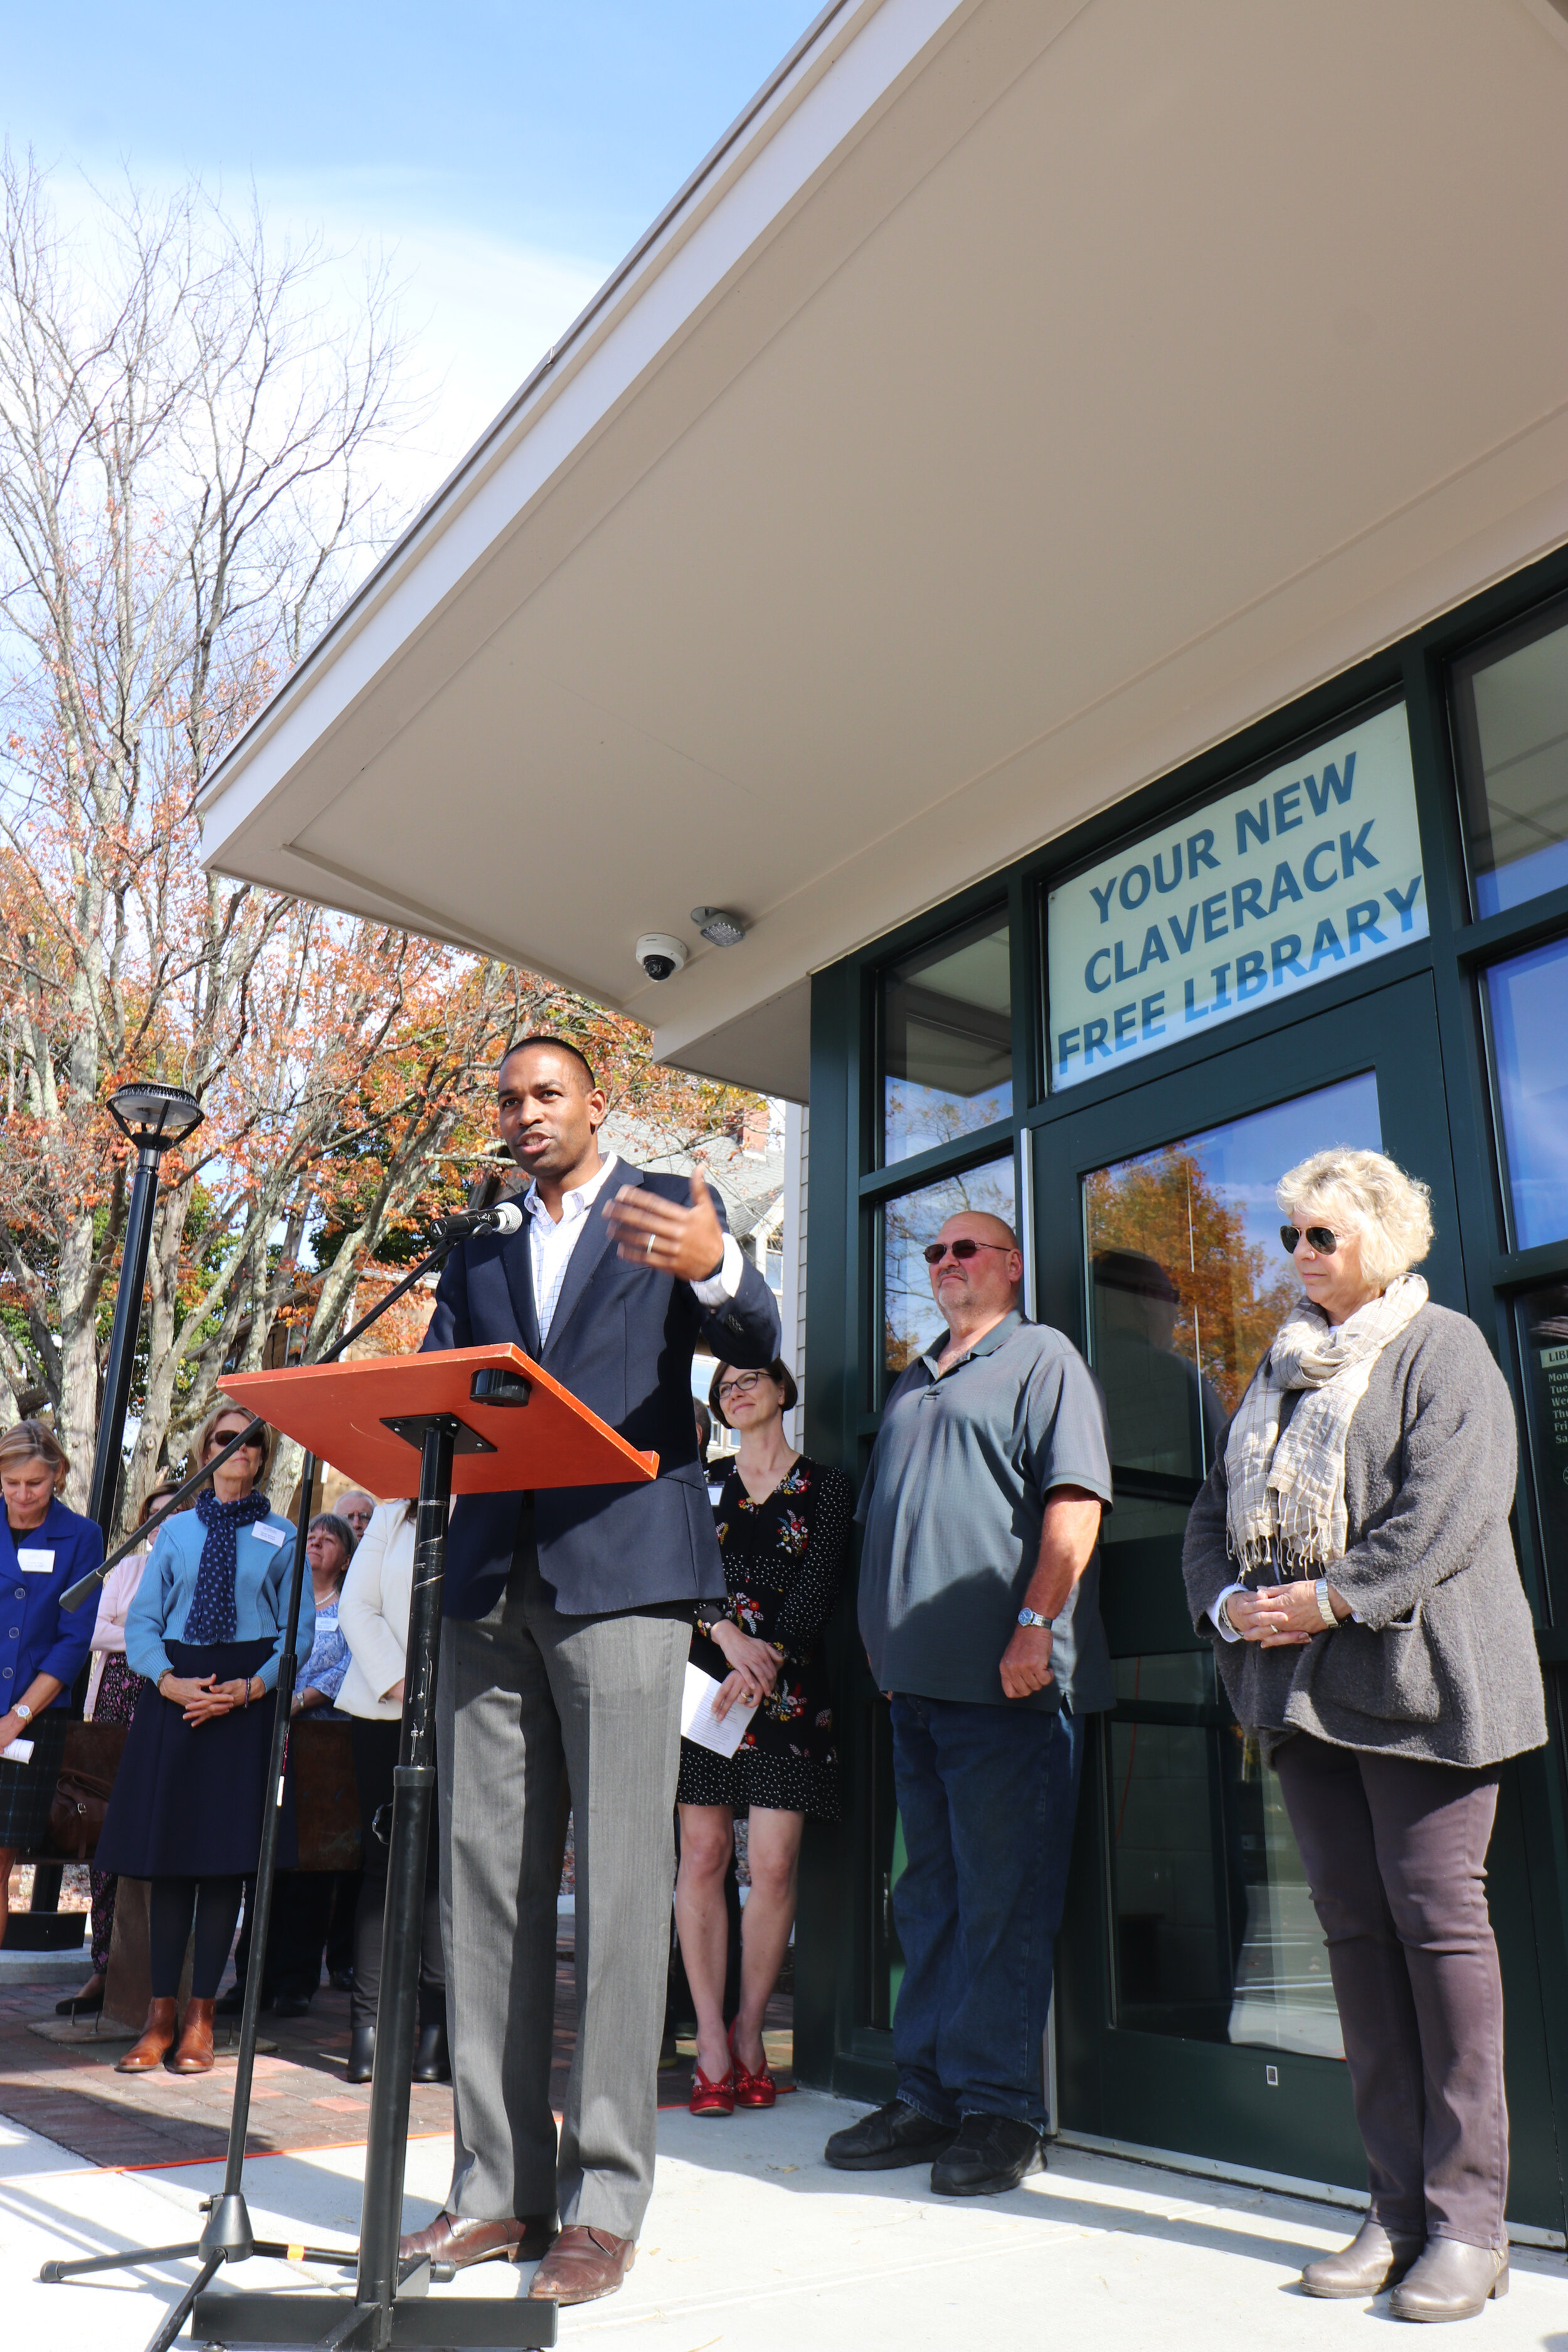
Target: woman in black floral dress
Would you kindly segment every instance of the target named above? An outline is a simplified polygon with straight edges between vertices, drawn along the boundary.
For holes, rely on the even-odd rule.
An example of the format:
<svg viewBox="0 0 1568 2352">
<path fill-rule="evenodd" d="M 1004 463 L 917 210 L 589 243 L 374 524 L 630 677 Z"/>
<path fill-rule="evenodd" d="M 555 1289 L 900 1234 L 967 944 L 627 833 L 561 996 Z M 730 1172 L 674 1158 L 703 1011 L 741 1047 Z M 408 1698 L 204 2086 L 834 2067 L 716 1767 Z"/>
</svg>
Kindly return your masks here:
<svg viewBox="0 0 1568 2352">
<path fill-rule="evenodd" d="M 795 1383 L 781 1360 L 763 1373 L 720 1366 L 709 1395 L 713 1412 L 741 1441 L 714 1507 L 729 1599 L 724 1612 L 700 1611 L 692 1659 L 722 1681 L 716 1714 L 736 1702 L 761 1701 L 732 1759 L 683 1739 L 679 1786 L 681 1853 L 676 1916 L 699 2029 L 692 2113 L 728 2115 L 735 2105 L 770 2106 L 775 2094 L 762 2040 L 762 2020 L 781 1969 L 794 1921 L 801 1838 L 805 1816 L 836 1822 L 840 1811 L 839 1757 L 821 1637 L 846 1579 L 853 1497 L 844 1475 L 797 1454 L 784 1438 L 782 1417 L 796 1402 Z M 747 1813 L 751 1886 L 744 1912 L 740 2009 L 728 2040 L 721 2020 L 728 1939 L 723 1889 L 737 1812 Z"/>
</svg>

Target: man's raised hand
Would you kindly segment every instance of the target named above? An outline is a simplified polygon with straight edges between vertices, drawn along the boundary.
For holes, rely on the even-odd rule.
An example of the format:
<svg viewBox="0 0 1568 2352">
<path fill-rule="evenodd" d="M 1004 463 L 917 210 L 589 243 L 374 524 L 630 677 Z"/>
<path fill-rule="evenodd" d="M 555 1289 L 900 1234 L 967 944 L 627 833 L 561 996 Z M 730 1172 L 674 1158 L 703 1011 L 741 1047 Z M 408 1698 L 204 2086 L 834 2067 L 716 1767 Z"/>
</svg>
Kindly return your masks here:
<svg viewBox="0 0 1568 2352">
<path fill-rule="evenodd" d="M 647 1265 L 685 1282 L 703 1281 L 717 1274 L 723 1261 L 724 1235 L 701 1168 L 697 1168 L 690 1179 L 690 1207 L 683 1207 L 640 1185 L 621 1186 L 602 1211 L 615 1234 L 621 1260 Z"/>
</svg>

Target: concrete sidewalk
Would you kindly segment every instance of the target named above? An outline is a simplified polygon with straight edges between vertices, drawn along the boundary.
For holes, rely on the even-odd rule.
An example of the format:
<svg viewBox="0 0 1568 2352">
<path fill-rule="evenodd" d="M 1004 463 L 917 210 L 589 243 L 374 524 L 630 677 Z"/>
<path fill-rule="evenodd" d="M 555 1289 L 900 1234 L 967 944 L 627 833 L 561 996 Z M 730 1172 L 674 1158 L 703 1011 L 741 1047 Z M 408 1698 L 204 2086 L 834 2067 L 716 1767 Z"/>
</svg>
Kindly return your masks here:
<svg viewBox="0 0 1568 2352">
<path fill-rule="evenodd" d="M 815 2094 L 796 2094 L 769 2115 L 699 2123 L 679 2110 L 661 2115 L 658 2185 L 632 2279 L 617 2297 L 562 2315 L 562 2343 L 626 2344 L 629 2352 L 1009 2352 L 1012 2346 L 1085 2342 L 1096 2352 L 1289 2352 L 1366 2343 L 1368 2328 L 1390 2326 L 1385 2306 L 1314 2303 L 1295 2285 L 1300 2263 L 1352 2233 L 1343 2211 L 1269 2192 L 1218 2184 L 1072 2147 L 1053 2148 L 1049 2170 L 1005 2199 L 958 2202 L 931 2197 L 921 2171 L 856 2177 L 832 2173 L 819 2159 L 824 2138 L 859 2110 Z M 218 2183 L 219 2168 L 205 2164 L 136 2173 L 90 2168 L 37 2137 L 0 2122 L 0 2304 L 5 2344 L 74 2352 L 138 2352 L 173 2296 L 176 2272 L 142 2281 L 115 2274 L 80 2286 L 41 2286 L 36 2273 L 46 2257 L 196 2234 L 198 2201 Z M 258 2232 L 349 2245 L 356 2225 L 363 2148 L 341 2147 L 258 2158 L 247 2175 L 247 2196 Z M 1568 2352 L 1568 2267 L 1562 2253 L 1516 2250 L 1510 2294 L 1469 2325 L 1465 2339 L 1541 2352 Z M 413 2224 L 430 2218 L 446 2187 L 450 2147 L 444 2135 L 410 2142 L 407 2215 Z M 289 2290 L 342 2284 L 341 2274 L 254 2262 L 233 2283 Z M 466 2274 L 440 2294 L 512 2295 L 527 2277 L 495 2263 Z"/>
</svg>

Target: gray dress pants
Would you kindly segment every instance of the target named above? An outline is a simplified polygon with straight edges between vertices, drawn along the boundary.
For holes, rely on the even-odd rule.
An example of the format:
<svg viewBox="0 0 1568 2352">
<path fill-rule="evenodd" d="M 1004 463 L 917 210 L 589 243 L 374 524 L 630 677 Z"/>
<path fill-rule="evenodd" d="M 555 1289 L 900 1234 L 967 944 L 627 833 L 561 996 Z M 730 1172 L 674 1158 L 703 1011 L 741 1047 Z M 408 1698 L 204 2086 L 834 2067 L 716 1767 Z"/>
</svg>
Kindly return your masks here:
<svg viewBox="0 0 1568 2352">
<path fill-rule="evenodd" d="M 1486 1898 L 1485 1864 L 1498 1802 L 1498 1772 L 1343 1748 L 1297 1732 L 1278 1748 L 1273 1758 L 1328 1948 L 1356 2116 L 1368 2159 L 1372 2214 L 1391 2235 L 1447 2238 L 1499 2251 L 1507 2244 L 1508 2121 L 1503 2080 L 1503 2012 L 1499 1959 Z"/>
<path fill-rule="evenodd" d="M 437 1699 L 442 1908 L 454 2096 L 455 2168 L 447 2210 L 475 2220 L 548 2215 L 636 2238 L 652 2189 L 657 2126 L 657 2079 L 669 1948 L 680 1704 L 690 1624 L 651 1616 L 567 1617 L 554 1610 L 531 1543 L 521 1543 L 505 1594 L 483 1621 L 444 1625 Z M 574 1818 L 576 2038 L 558 2146 L 550 2097 L 556 1967 L 555 1812 L 563 1769 L 569 1778 Z"/>
</svg>

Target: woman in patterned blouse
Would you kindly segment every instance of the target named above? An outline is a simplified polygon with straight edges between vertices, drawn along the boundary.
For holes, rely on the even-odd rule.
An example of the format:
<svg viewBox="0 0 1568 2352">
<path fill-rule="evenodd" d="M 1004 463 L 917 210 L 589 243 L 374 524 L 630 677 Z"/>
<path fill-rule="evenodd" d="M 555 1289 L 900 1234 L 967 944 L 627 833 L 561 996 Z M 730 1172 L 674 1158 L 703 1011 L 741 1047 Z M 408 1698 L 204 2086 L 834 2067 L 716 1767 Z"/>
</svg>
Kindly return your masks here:
<svg viewBox="0 0 1568 2352">
<path fill-rule="evenodd" d="M 812 1462 L 788 1445 L 782 1416 L 796 1403 L 795 1381 L 781 1360 L 763 1372 L 719 1366 L 709 1395 L 712 1412 L 739 1436 L 739 1449 L 719 1491 L 715 1510 L 729 1599 L 721 1614 L 706 1603 L 699 1614 L 693 1660 L 722 1681 L 713 1711 L 722 1716 L 736 1701 L 757 1708 L 732 1759 L 683 1739 L 679 1790 L 681 1854 L 675 1913 L 698 2024 L 697 2067 L 690 2104 L 693 2114 L 730 2115 L 736 2105 L 771 2107 L 775 2095 L 762 2038 L 763 2017 L 777 1980 L 794 1923 L 800 1846 L 805 1816 L 836 1822 L 840 1805 L 838 1757 L 822 1635 L 842 1588 L 847 1563 L 853 1496 L 842 1472 Z M 735 1815 L 746 1813 L 751 1885 L 743 1916 L 741 2006 L 728 2038 L 722 2021 L 728 1935 L 723 1888 L 733 1851 Z"/>
</svg>

